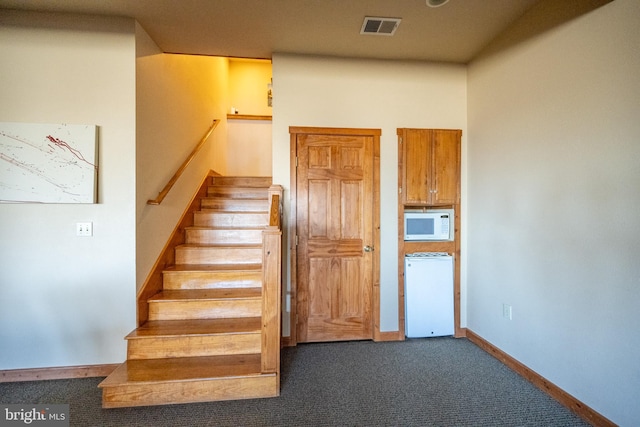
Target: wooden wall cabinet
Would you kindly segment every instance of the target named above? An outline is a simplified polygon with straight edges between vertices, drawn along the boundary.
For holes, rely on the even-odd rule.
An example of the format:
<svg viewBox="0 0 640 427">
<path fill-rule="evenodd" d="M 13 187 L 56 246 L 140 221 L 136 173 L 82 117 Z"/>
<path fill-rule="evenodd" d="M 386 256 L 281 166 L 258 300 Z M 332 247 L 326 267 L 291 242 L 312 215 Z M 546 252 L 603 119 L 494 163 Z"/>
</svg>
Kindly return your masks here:
<svg viewBox="0 0 640 427">
<path fill-rule="evenodd" d="M 423 129 L 410 129 L 404 128 L 397 131 L 402 154 L 400 171 L 402 179 L 401 189 L 400 190 L 402 203 L 406 205 L 427 206 L 453 205 L 459 203 L 460 150 L 461 130 Z"/>
</svg>

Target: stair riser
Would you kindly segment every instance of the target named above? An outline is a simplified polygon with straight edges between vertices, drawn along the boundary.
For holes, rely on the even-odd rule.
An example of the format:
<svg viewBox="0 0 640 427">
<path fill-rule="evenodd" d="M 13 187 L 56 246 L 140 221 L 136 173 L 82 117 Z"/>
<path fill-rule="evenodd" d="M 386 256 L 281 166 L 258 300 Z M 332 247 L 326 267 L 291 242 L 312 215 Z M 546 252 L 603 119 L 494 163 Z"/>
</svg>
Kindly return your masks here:
<svg viewBox="0 0 640 427">
<path fill-rule="evenodd" d="M 245 271 L 229 271 L 207 272 L 204 271 L 200 272 L 165 272 L 163 276 L 163 287 L 167 290 L 192 289 L 238 288 L 257 287 L 261 287 L 262 283 L 262 273 L 259 271 L 243 272 Z"/>
<path fill-rule="evenodd" d="M 109 408 L 172 404 L 257 398 L 274 397 L 279 396 L 279 382 L 276 374 L 241 378 L 224 378 L 178 382 L 159 382 L 141 385 L 123 385 L 103 388 L 103 408 Z"/>
<path fill-rule="evenodd" d="M 268 215 L 264 213 L 219 213 L 213 212 L 199 211 L 194 213 L 194 225 L 202 227 L 266 227 L 268 223 Z"/>
<path fill-rule="evenodd" d="M 185 233 L 186 244 L 232 244 L 236 243 L 255 244 L 262 244 L 262 229 L 187 229 Z"/>
<path fill-rule="evenodd" d="M 176 264 L 206 264 L 211 265 L 234 264 L 254 264 L 262 262 L 262 248 L 255 248 L 203 247 L 178 247 L 175 252 L 176 258 Z"/>
<path fill-rule="evenodd" d="M 156 337 L 128 339 L 128 359 L 151 359 L 177 357 L 213 356 L 235 354 L 256 354 L 261 352 L 261 336 L 259 331 L 255 333 L 228 334 L 205 336 Z"/>
<path fill-rule="evenodd" d="M 210 186 L 207 190 L 207 197 L 220 197 L 240 199 L 259 199 L 268 200 L 268 189 L 256 188 L 226 187 Z"/>
<path fill-rule="evenodd" d="M 199 319 L 209 319 L 243 317 L 260 317 L 262 308 L 260 299 L 241 299 L 235 300 L 167 301 L 149 301 L 149 320 L 176 320 Z"/>
<path fill-rule="evenodd" d="M 272 185 L 272 177 L 240 177 L 220 176 L 216 176 L 211 178 L 211 185 L 226 186 L 254 187 L 260 187 L 267 188 Z"/>
<path fill-rule="evenodd" d="M 201 209 L 216 209 L 222 211 L 245 212 L 263 212 L 268 211 L 269 205 L 267 200 L 239 199 L 206 198 L 201 200 Z"/>
</svg>

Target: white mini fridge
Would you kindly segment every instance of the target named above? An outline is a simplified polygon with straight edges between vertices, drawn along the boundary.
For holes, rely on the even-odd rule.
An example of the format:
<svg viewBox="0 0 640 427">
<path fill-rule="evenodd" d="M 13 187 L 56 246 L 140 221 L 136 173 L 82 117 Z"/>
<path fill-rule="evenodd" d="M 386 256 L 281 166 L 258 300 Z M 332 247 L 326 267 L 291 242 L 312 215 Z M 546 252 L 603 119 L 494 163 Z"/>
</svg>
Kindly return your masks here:
<svg viewBox="0 0 640 427">
<path fill-rule="evenodd" d="M 446 253 L 434 252 L 423 252 L 405 255 L 405 335 L 409 338 L 445 336 L 454 335 L 453 257 Z"/>
</svg>

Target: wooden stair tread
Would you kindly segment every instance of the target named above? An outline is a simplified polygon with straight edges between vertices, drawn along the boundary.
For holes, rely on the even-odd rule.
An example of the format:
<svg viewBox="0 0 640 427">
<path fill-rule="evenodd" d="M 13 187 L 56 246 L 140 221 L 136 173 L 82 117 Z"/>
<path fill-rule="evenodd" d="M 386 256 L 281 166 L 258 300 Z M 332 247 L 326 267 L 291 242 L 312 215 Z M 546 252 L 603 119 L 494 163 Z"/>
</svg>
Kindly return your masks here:
<svg viewBox="0 0 640 427">
<path fill-rule="evenodd" d="M 217 197 L 238 200 L 257 200 L 268 201 L 268 188 L 260 187 L 245 187 L 223 186 L 209 186 L 207 193 L 207 197 Z"/>
<path fill-rule="evenodd" d="M 186 336 L 201 335 L 251 333 L 261 332 L 261 318 L 257 317 L 241 318 L 206 319 L 186 320 L 149 321 L 144 324 L 129 334 L 125 339 L 131 339 L 156 337 Z"/>
<path fill-rule="evenodd" d="M 262 269 L 262 264 L 256 263 L 250 263 L 246 264 L 178 264 L 168 267 L 163 271 L 188 272 L 213 271 L 253 271 Z"/>
<path fill-rule="evenodd" d="M 229 196 L 225 194 L 220 194 L 216 195 L 207 195 L 200 200 L 215 201 L 227 201 L 236 203 L 239 202 L 257 203 L 260 202 L 268 202 L 268 197 L 261 198 L 241 199 L 234 198 Z M 217 189 L 221 187 L 216 186 Z"/>
<path fill-rule="evenodd" d="M 241 190 L 242 191 L 250 191 L 262 193 L 263 192 L 268 194 L 269 186 L 244 184 L 240 185 L 224 184 L 219 184 L 214 183 L 207 186 L 209 190 L 215 190 L 219 189 L 224 191 L 225 190 L 229 190 L 232 192 Z M 224 197 L 228 195 L 224 193 L 218 196 Z M 215 197 L 217 196 L 208 195 L 205 197 Z"/>
<path fill-rule="evenodd" d="M 222 186 L 210 186 L 210 189 L 227 189 L 240 192 L 242 194 L 250 191 L 257 192 L 252 195 L 247 195 L 244 197 L 234 197 L 234 192 L 224 193 L 210 194 L 205 197 L 207 199 L 220 199 L 237 201 L 248 200 L 268 201 L 268 188 L 258 187 L 244 187 Z"/>
<path fill-rule="evenodd" d="M 268 210 L 245 211 L 239 210 L 224 210 L 215 208 L 201 207 L 198 212 L 203 213 L 211 213 L 228 214 L 241 215 L 245 215 L 249 216 L 259 214 L 269 214 Z M 247 198 L 243 200 L 248 200 Z"/>
<path fill-rule="evenodd" d="M 242 231 L 251 230 L 264 230 L 267 226 L 250 226 L 246 227 L 234 226 L 190 226 L 185 228 L 185 230 L 238 230 Z M 234 212 L 229 212 L 232 213 Z"/>
<path fill-rule="evenodd" d="M 199 211 L 209 212 L 213 211 L 224 214 L 228 213 L 232 213 L 240 215 L 261 214 L 268 213 L 269 207 L 268 209 L 269 198 L 250 198 L 249 196 L 241 198 L 234 198 L 219 196 L 209 196 L 207 200 L 203 200 Z M 250 211 L 246 209 L 250 207 Z M 224 205 L 222 206 L 215 206 L 217 205 Z"/>
<path fill-rule="evenodd" d="M 269 188 L 272 184 L 272 177 L 268 176 L 216 176 L 212 177 L 212 182 L 211 186 L 233 186 L 256 187 Z"/>
<path fill-rule="evenodd" d="M 194 213 L 194 221 L 192 225 L 210 227 L 228 227 L 226 226 L 254 228 L 255 227 L 266 227 L 269 222 L 269 213 L 265 211 L 257 212 L 249 212 L 241 211 L 227 212 L 216 209 L 212 209 L 202 208 Z"/>
<path fill-rule="evenodd" d="M 226 378 L 254 376 L 262 376 L 260 354 L 251 354 L 249 355 L 232 355 L 216 356 L 128 360 L 113 371 L 99 386 L 103 388 L 135 383 L 144 383 L 148 384 L 169 382 L 200 381 L 205 379 Z"/>
<path fill-rule="evenodd" d="M 269 202 L 269 195 L 268 188 L 256 187 L 228 187 L 216 185 L 208 188 L 215 189 L 235 189 L 241 191 L 250 191 L 254 192 L 254 196 L 248 196 L 243 198 L 233 197 L 235 193 L 224 193 L 210 194 L 202 198 L 202 200 L 223 200 L 237 202 L 247 201 L 251 203 L 251 201 Z M 264 190 L 264 194 L 255 194 L 257 189 L 261 193 L 263 192 L 259 190 Z"/>
<path fill-rule="evenodd" d="M 261 298 L 263 289 L 255 287 L 247 288 L 196 289 L 172 290 L 164 290 L 147 300 L 151 302 L 156 301 L 161 301 L 165 302 L 172 301 L 201 300 L 214 300 L 221 299 L 225 300 L 240 299 L 248 299 Z"/>
<path fill-rule="evenodd" d="M 264 190 L 266 193 L 269 189 L 269 186 L 263 185 L 250 185 L 246 183 L 230 184 L 213 183 L 207 186 L 210 188 L 216 188 L 236 190 Z"/>
<path fill-rule="evenodd" d="M 231 248 L 241 248 L 239 249 L 246 248 L 251 249 L 256 248 L 260 248 L 263 246 L 260 244 L 232 243 L 225 243 L 217 244 L 213 243 L 203 244 L 194 244 L 184 243 L 186 244 L 179 245 L 178 248 L 222 248 L 226 247 Z"/>
<path fill-rule="evenodd" d="M 193 226 L 185 228 L 185 244 L 198 245 L 237 245 L 240 243 L 257 245 L 261 245 L 264 239 L 263 234 L 265 227 L 255 226 L 247 227 L 225 226 Z"/>
</svg>

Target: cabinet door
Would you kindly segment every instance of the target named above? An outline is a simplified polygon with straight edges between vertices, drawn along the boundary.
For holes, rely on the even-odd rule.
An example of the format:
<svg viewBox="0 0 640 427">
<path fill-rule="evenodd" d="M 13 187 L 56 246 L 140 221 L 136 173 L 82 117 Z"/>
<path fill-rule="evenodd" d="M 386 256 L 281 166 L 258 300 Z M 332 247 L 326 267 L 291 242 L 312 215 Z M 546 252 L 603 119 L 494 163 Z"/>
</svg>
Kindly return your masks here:
<svg viewBox="0 0 640 427">
<path fill-rule="evenodd" d="M 405 129 L 403 133 L 403 193 L 402 191 L 404 204 L 422 204 L 426 205 L 431 202 L 430 198 L 431 194 L 430 190 L 432 186 L 430 172 L 432 165 L 432 157 L 430 131 L 422 129 Z"/>
<path fill-rule="evenodd" d="M 432 158 L 433 160 L 432 175 L 431 199 L 430 204 L 439 205 L 457 204 L 459 201 L 459 187 L 458 182 L 460 171 L 460 147 L 461 131 L 457 130 L 432 130 Z"/>
</svg>

